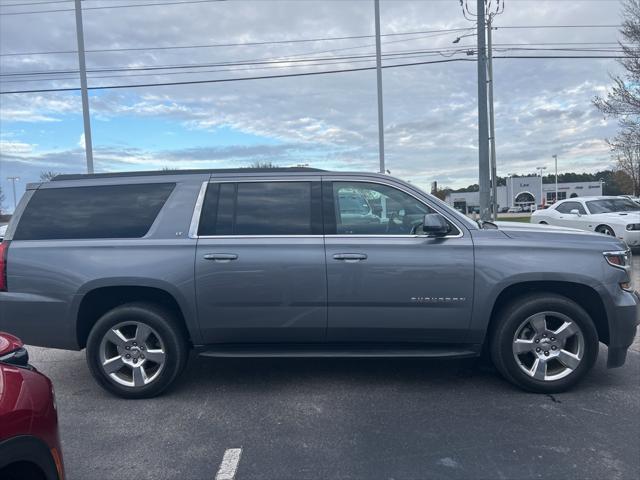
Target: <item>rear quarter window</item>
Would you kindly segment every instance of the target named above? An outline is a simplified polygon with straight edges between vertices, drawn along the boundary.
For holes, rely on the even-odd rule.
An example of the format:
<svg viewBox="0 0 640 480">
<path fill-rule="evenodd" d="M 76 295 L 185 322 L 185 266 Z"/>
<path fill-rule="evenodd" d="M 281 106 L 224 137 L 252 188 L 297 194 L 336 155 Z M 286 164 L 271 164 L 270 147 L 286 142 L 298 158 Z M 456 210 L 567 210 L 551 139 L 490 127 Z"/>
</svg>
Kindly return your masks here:
<svg viewBox="0 0 640 480">
<path fill-rule="evenodd" d="M 174 182 L 160 184 L 139 184 L 56 188 L 38 190 L 34 193 L 18 223 L 14 238 L 16 240 L 79 239 L 102 238 L 139 238 L 146 234 L 175 186 Z"/>
</svg>

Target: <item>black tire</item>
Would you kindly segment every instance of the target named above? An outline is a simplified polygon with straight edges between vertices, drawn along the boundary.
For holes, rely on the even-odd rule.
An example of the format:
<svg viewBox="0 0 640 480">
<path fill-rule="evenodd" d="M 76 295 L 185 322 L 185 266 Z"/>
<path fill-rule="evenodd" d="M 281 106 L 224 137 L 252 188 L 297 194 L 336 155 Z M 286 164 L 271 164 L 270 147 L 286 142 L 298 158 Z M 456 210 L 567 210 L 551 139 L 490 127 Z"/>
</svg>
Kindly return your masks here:
<svg viewBox="0 0 640 480">
<path fill-rule="evenodd" d="M 557 393 L 569 389 L 584 377 L 597 360 L 599 343 L 597 331 L 592 320 L 585 310 L 573 301 L 563 296 L 551 293 L 538 293 L 518 297 L 499 312 L 490 339 L 490 350 L 492 359 L 495 366 L 505 379 L 525 390 L 538 393 Z M 564 351 L 570 345 L 556 346 L 556 338 L 552 344 L 550 339 L 553 334 L 549 333 L 549 338 L 541 338 L 532 327 L 522 327 L 528 319 L 543 312 L 550 314 L 543 316 L 547 325 L 565 320 L 557 320 L 562 316 L 571 320 L 577 326 L 582 337 L 581 343 L 577 334 L 566 341 L 582 345 L 582 355 L 576 367 L 571 370 L 552 356 Z M 531 359 L 531 369 L 535 370 L 534 363 L 539 355 L 541 362 L 556 366 L 564 369 L 564 377 L 555 379 L 550 374 L 548 379 L 536 379 L 522 369 L 530 367 L 527 361 Z M 533 351 L 521 354 L 517 358 L 514 352 L 516 335 L 528 329 L 533 336 L 526 340 L 533 342 L 541 340 L 545 343 L 531 343 Z M 548 351 L 551 355 L 546 357 L 544 350 Z M 546 377 L 548 365 L 543 372 Z M 537 351 L 541 346 L 543 351 Z"/>
<path fill-rule="evenodd" d="M 156 305 L 148 303 L 129 303 L 117 307 L 104 314 L 96 323 L 92 329 L 87 340 L 86 355 L 89 370 L 99 385 L 111 393 L 124 398 L 150 398 L 158 395 L 167 389 L 185 368 L 189 354 L 189 347 L 184 329 L 172 313 Z M 119 371 L 114 373 L 115 378 L 108 374 L 103 367 L 102 355 L 106 348 L 117 349 L 113 354 L 114 358 L 120 356 L 121 347 L 108 341 L 107 334 L 112 334 L 114 327 L 121 326 L 118 331 L 136 332 L 132 335 L 137 337 L 137 330 L 124 330 L 137 328 L 135 325 L 142 327 L 143 325 L 151 329 L 149 339 L 157 345 L 155 350 L 147 346 L 147 352 L 142 342 L 140 347 L 131 347 L 130 342 L 136 339 L 127 334 L 127 351 L 134 355 L 131 349 L 136 348 L 136 357 L 125 360 L 123 355 L 118 362 L 135 362 L 137 368 L 148 364 L 150 370 L 156 372 L 143 380 L 150 382 L 138 386 L 121 384 L 128 371 L 131 370 L 131 383 L 135 382 L 133 364 L 125 363 Z M 149 359 L 154 351 L 161 352 L 162 363 L 155 363 Z M 145 359 L 144 352 L 149 358 Z"/>
<path fill-rule="evenodd" d="M 602 234 L 616 237 L 615 232 L 612 227 L 611 227 L 607 225 L 599 225 L 596 229 L 595 231 Z"/>
</svg>

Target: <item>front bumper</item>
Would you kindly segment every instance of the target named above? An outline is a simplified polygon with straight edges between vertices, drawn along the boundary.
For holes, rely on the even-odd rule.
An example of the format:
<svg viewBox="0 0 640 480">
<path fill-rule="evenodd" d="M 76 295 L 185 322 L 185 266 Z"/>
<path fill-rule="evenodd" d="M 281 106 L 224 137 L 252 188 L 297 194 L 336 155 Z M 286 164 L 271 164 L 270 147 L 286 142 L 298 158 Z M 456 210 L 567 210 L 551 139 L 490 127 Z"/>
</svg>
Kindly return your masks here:
<svg viewBox="0 0 640 480">
<path fill-rule="evenodd" d="M 623 295 L 619 296 L 616 303 L 609 313 L 609 335 L 607 365 L 608 369 L 622 366 L 625 362 L 628 348 L 633 342 L 636 335 L 637 326 L 640 324 L 640 294 L 637 292 L 623 292 Z"/>
<path fill-rule="evenodd" d="M 630 247 L 635 248 L 640 247 L 640 231 L 636 230 L 631 231 L 623 230 L 619 237 L 622 240 Z"/>
</svg>

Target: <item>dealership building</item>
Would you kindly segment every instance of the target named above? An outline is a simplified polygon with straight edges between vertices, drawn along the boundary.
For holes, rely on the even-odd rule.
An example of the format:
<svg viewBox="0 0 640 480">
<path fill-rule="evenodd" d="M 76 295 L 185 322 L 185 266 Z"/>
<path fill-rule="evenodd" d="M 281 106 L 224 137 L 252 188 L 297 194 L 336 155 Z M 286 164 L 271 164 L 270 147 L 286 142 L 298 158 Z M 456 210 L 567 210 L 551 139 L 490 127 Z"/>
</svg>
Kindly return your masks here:
<svg viewBox="0 0 640 480">
<path fill-rule="evenodd" d="M 529 177 L 507 177 L 506 186 L 497 186 L 497 196 L 498 210 L 517 206 L 525 208 L 534 205 L 550 204 L 555 203 L 556 183 L 542 184 L 542 177 L 536 176 Z M 586 196 L 601 196 L 603 191 L 602 182 L 590 182 L 558 183 L 558 200 Z M 470 213 L 475 210 L 479 210 L 479 192 L 452 192 L 447 195 L 445 200 L 448 204 L 465 213 Z"/>
</svg>

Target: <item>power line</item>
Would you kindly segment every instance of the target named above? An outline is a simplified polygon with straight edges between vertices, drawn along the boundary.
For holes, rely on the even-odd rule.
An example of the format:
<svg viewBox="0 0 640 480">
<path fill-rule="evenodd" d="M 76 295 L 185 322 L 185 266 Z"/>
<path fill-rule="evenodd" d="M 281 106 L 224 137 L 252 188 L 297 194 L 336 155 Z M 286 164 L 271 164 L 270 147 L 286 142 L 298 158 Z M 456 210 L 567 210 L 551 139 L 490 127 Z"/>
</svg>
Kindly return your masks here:
<svg viewBox="0 0 640 480">
<path fill-rule="evenodd" d="M 309 72 L 263 76 L 244 77 L 217 79 L 184 81 L 174 82 L 125 85 L 120 85 L 89 87 L 88 90 L 99 90 L 166 86 L 189 85 L 197 84 L 222 83 L 237 81 L 259 80 L 266 79 L 284 78 L 310 76 L 355 72 L 374 70 L 377 67 L 364 67 L 348 69 L 332 70 L 317 72 Z M 398 64 L 382 66 L 382 68 L 395 68 L 422 65 L 463 61 L 468 62 L 475 62 L 475 59 L 463 59 L 446 59 L 431 61 Z M 11 94 L 36 93 L 79 91 L 79 88 L 61 88 L 59 89 L 46 89 L 0 92 L 0 95 Z"/>
<path fill-rule="evenodd" d="M 365 54 L 322 57 L 311 57 L 305 58 L 279 57 L 221 62 L 165 65 L 145 65 L 134 67 L 120 67 L 87 69 L 87 73 L 151 71 L 162 70 L 207 68 L 229 66 L 245 66 L 288 63 L 304 63 L 340 60 L 351 60 L 372 57 L 373 53 Z M 533 47 L 534 44 L 498 44 L 495 50 L 504 52 L 513 51 L 553 51 L 578 52 L 623 53 L 620 48 L 604 48 L 592 47 L 586 48 L 569 47 L 565 48 L 557 47 Z M 389 51 L 383 54 L 384 57 L 390 57 L 409 54 L 426 54 L 431 53 L 444 56 L 459 54 L 465 54 L 475 52 L 475 48 L 462 47 L 450 48 Z M 77 74 L 79 70 L 46 70 L 44 71 L 12 72 L 0 74 L 0 77 L 18 77 L 44 75 L 60 75 Z"/>
<path fill-rule="evenodd" d="M 373 61 L 374 55 L 366 55 L 365 58 L 350 60 L 344 60 L 339 58 L 331 59 L 325 62 L 311 64 L 254 66 L 239 68 L 231 68 L 210 70 L 190 71 L 181 71 L 154 73 L 148 73 L 117 75 L 95 75 L 88 77 L 92 80 L 106 78 L 122 78 L 150 76 L 185 75 L 191 74 L 198 75 L 208 73 L 230 72 L 293 68 L 305 68 L 331 65 L 369 62 Z M 75 76 L 71 77 L 6 80 L 0 80 L 0 83 L 14 83 L 76 80 Z M 391 60 L 414 58 L 419 58 L 439 56 L 438 52 L 432 53 L 410 52 L 401 54 L 395 54 Z M 233 67 L 238 65 L 229 65 Z"/>
<path fill-rule="evenodd" d="M 323 75 L 374 70 L 377 67 L 362 67 L 358 68 L 297 73 L 273 75 L 202 80 L 181 81 L 175 82 L 119 85 L 89 87 L 88 90 L 101 90 L 135 88 L 141 88 L 161 86 L 172 86 L 202 84 L 269 79 L 299 77 Z M 569 56 L 555 55 L 553 56 L 493 56 L 497 59 L 607 59 L 626 58 L 623 56 Z M 385 69 L 443 63 L 460 62 L 476 62 L 476 59 L 468 58 L 455 58 L 430 61 L 388 65 L 383 65 L 382 68 Z M 53 89 L 40 89 L 0 92 L 0 95 L 15 94 L 40 93 L 63 92 L 79 91 L 79 88 L 55 88 Z"/>
<path fill-rule="evenodd" d="M 14 7 L 19 6 L 17 7 L 29 6 L 49 4 L 67 3 L 73 0 L 46 0 L 48 1 L 34 2 L 24 3 L 2 4 L 0 2 L 0 8 L 7 7 Z"/>
<path fill-rule="evenodd" d="M 227 0 L 186 0 L 184 1 L 175 1 L 159 3 L 132 4 L 126 5 L 111 5 L 92 7 L 84 7 L 82 11 L 95 10 L 129 8 L 139 7 L 160 6 L 178 5 L 187 4 L 197 4 L 219 2 L 229 1 Z M 72 8 L 70 9 L 37 10 L 21 12 L 12 12 L 0 13 L 0 16 L 9 16 L 24 15 L 46 13 L 69 12 L 76 11 Z"/>
<path fill-rule="evenodd" d="M 348 40 L 355 39 L 373 38 L 375 36 L 369 34 L 365 35 L 359 35 L 328 37 L 322 37 L 301 39 L 281 40 L 234 43 L 223 43 L 196 45 L 168 46 L 156 47 L 136 47 L 105 49 L 88 49 L 85 53 L 105 53 L 135 51 L 147 51 L 181 49 L 210 48 L 248 46 L 304 43 L 326 41 Z M 388 37 L 437 33 L 450 33 L 471 30 L 468 26 L 467 28 L 461 28 L 405 32 L 382 34 L 381 37 Z M 28 52 L 2 53 L 0 56 L 25 56 L 38 55 L 61 54 L 77 54 L 77 50 L 68 50 L 64 51 Z M 407 42 L 413 39 L 406 39 Z"/>
</svg>

